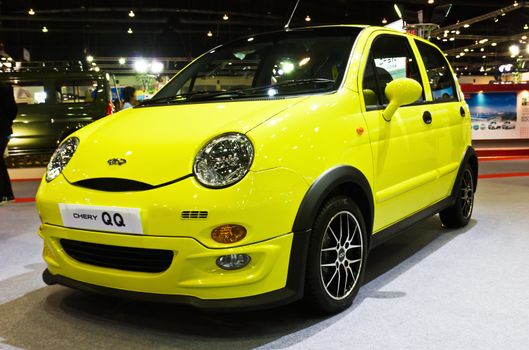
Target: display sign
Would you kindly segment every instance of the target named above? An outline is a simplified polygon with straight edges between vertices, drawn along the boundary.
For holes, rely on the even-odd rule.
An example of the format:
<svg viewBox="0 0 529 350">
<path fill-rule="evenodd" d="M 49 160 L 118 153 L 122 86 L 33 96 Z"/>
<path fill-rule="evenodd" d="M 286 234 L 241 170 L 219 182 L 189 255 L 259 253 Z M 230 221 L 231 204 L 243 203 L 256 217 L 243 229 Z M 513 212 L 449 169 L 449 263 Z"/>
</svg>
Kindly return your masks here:
<svg viewBox="0 0 529 350">
<path fill-rule="evenodd" d="M 391 58 L 376 59 L 374 60 L 376 66 L 384 69 L 391 75 L 393 79 L 406 78 L 406 57 L 395 57 Z"/>
<path fill-rule="evenodd" d="M 476 140 L 507 139 L 512 139 L 529 138 L 529 90 L 505 91 L 509 89 L 515 90 L 515 87 L 506 87 L 502 86 L 495 91 L 493 86 L 487 86 L 487 91 L 482 90 L 469 92 L 464 89 L 466 101 L 470 108 L 472 128 L 472 138 Z"/>
</svg>

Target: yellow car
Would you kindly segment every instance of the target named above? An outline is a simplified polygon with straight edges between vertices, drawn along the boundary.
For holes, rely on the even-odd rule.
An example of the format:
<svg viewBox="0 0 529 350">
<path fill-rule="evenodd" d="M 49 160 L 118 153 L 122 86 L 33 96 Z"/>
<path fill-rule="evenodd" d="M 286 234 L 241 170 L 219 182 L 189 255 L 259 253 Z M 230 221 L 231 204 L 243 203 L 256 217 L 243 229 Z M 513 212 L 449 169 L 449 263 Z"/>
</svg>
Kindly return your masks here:
<svg viewBox="0 0 529 350">
<path fill-rule="evenodd" d="M 327 26 L 286 30 L 243 38 L 210 50 L 177 74 L 158 94 L 137 107 L 106 117 L 72 134 L 58 148 L 50 162 L 37 195 L 37 205 L 42 223 L 38 232 L 44 241 L 45 282 L 111 295 L 189 304 L 204 308 L 255 308 L 279 305 L 305 298 L 316 310 L 335 313 L 349 306 L 360 288 L 369 250 L 399 231 L 424 218 L 439 213 L 442 223 L 449 228 L 465 226 L 471 217 L 477 181 L 477 158 L 471 146 L 469 111 L 453 72 L 441 51 L 425 40 L 385 28 L 356 26 Z"/>
</svg>

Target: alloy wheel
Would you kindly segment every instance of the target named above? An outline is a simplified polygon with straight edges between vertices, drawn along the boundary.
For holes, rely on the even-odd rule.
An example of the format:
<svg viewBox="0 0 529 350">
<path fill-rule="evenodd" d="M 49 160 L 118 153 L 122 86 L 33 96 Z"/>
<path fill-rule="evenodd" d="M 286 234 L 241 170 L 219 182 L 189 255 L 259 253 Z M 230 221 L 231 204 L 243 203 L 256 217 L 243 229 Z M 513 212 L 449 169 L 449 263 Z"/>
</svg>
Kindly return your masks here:
<svg viewBox="0 0 529 350">
<path fill-rule="evenodd" d="M 321 279 L 325 290 L 330 297 L 336 300 L 341 300 L 346 298 L 354 289 L 359 277 L 361 271 L 364 251 L 363 233 L 361 231 L 361 227 L 356 217 L 350 211 L 341 211 L 332 217 L 326 227 L 323 238 L 321 248 L 320 263 Z"/>
</svg>

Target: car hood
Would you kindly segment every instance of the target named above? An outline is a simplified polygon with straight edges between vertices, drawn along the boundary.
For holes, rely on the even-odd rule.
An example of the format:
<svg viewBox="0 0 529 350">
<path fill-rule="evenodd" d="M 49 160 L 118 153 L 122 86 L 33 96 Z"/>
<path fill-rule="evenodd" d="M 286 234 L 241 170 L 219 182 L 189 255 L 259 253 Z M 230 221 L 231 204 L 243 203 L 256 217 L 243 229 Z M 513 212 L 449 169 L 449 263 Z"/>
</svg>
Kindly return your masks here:
<svg viewBox="0 0 529 350">
<path fill-rule="evenodd" d="M 258 101 L 243 101 L 220 103 L 208 103 L 136 108 L 125 110 L 91 124 L 73 135 L 81 139 L 76 152 L 62 173 L 70 183 L 88 179 L 117 178 L 142 182 L 154 186 L 170 182 L 192 173 L 194 158 L 203 145 L 216 136 L 228 132 L 236 132 L 245 133 L 271 117 L 300 102 L 307 97 Z"/>
</svg>

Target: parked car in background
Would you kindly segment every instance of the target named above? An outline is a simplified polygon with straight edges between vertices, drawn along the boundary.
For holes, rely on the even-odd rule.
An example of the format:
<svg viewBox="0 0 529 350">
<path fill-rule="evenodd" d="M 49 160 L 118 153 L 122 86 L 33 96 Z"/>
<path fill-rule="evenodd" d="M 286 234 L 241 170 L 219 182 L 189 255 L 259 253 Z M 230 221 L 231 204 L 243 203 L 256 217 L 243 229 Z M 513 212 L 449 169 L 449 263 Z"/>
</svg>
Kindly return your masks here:
<svg viewBox="0 0 529 350">
<path fill-rule="evenodd" d="M 109 76 L 105 73 L 90 71 L 84 71 L 80 65 L 61 63 L 32 62 L 30 66 L 20 65 L 17 71 L 9 72 L 0 74 L 0 81 L 12 84 L 18 109 L 18 114 L 13 125 L 13 134 L 8 146 L 8 164 L 13 165 L 29 158 L 46 162 L 61 141 L 71 133 L 100 118 L 112 113 L 113 107 L 111 100 Z"/>
<path fill-rule="evenodd" d="M 515 128 L 515 124 L 509 121 L 507 121 L 500 127 L 503 129 L 513 129 Z"/>
</svg>

